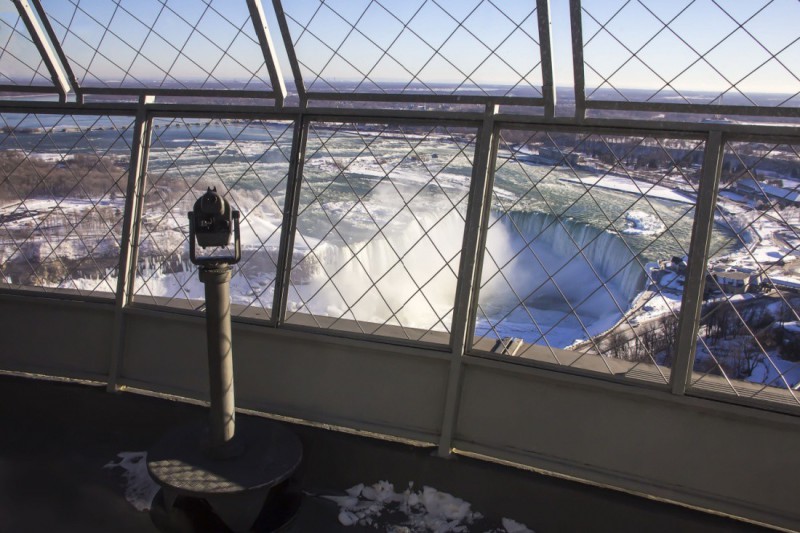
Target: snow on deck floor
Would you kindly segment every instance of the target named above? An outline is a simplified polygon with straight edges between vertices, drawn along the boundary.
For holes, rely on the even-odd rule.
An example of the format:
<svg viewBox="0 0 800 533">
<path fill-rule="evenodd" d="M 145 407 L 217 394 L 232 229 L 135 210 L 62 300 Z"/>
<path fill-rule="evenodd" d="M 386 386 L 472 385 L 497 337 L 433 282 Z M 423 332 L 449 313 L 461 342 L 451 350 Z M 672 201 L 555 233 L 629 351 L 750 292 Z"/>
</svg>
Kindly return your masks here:
<svg viewBox="0 0 800 533">
<path fill-rule="evenodd" d="M 346 490 L 343 496 L 323 496 L 339 505 L 338 522 L 345 526 L 368 526 L 394 533 L 468 533 L 475 531 L 490 533 L 535 533 L 525 525 L 508 518 L 502 518 L 499 524 L 489 524 L 482 514 L 471 510 L 471 504 L 457 497 L 427 486 L 415 491 L 413 481 L 404 492 L 395 492 L 393 484 L 384 480 L 369 486 L 361 483 Z M 124 472 L 126 500 L 139 511 L 148 511 L 160 487 L 151 479 L 146 466 L 146 452 L 119 452 L 118 461 L 110 461 L 104 468 L 121 468 Z"/>
<path fill-rule="evenodd" d="M 379 523 L 388 526 L 386 530 L 395 533 L 467 533 L 473 531 L 483 531 L 487 533 L 534 533 L 528 527 L 508 518 L 503 518 L 497 527 L 483 523 L 484 516 L 480 513 L 471 510 L 471 504 L 459 498 L 426 486 L 416 492 L 413 482 L 401 493 L 395 492 L 393 484 L 386 481 L 380 481 L 368 487 L 362 483 L 347 490 L 345 496 L 324 496 L 339 505 L 340 511 L 338 518 L 340 523 L 345 526 L 357 525 L 379 527 Z M 389 523 L 383 518 L 389 516 Z"/>
</svg>

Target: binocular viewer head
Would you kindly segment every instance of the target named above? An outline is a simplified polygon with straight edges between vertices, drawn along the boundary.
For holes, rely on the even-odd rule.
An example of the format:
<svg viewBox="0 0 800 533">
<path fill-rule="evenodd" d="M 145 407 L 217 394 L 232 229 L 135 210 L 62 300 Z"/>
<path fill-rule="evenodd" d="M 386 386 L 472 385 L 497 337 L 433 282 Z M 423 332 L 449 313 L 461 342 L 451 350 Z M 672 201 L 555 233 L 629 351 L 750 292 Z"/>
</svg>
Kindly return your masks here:
<svg viewBox="0 0 800 533">
<path fill-rule="evenodd" d="M 209 187 L 207 192 L 200 197 L 194 204 L 193 216 L 190 216 L 190 222 L 194 227 L 194 231 L 197 242 L 202 248 L 228 246 L 232 230 L 232 215 L 230 205 L 226 200 L 217 194 L 216 190 Z"/>
<path fill-rule="evenodd" d="M 188 214 L 190 235 L 190 258 L 192 262 L 199 265 L 208 264 L 233 264 L 238 262 L 240 258 L 239 225 L 239 212 L 232 210 L 229 202 L 216 192 L 216 187 L 210 188 L 195 202 L 193 211 Z M 214 247 L 223 247 L 230 244 L 231 233 L 234 233 L 235 256 L 231 257 L 223 257 L 213 256 L 202 258 L 197 258 L 195 243 L 203 248 Z"/>
</svg>

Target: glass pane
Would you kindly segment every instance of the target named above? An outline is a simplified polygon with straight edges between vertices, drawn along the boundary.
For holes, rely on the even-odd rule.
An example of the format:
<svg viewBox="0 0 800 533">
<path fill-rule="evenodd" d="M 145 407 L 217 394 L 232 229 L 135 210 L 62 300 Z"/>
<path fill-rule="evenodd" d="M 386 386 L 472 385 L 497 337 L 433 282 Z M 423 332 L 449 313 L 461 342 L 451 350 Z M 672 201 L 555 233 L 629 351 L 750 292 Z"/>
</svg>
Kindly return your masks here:
<svg viewBox="0 0 800 533">
<path fill-rule="evenodd" d="M 40 287 L 67 289 L 82 295 L 112 295 L 116 291 L 122 223 L 131 150 L 133 119 L 129 117 L 16 114 L 3 114 L 0 131 L 0 275 L 3 283 L 15 287 Z"/>
<path fill-rule="evenodd" d="M 800 259 L 800 158 L 797 145 L 735 142 L 727 144 L 715 217 L 716 246 L 712 246 L 706 278 L 706 290 L 692 383 L 695 387 L 798 405 L 800 400 L 797 389 L 800 384 Z"/>
<path fill-rule="evenodd" d="M 240 214 L 242 258 L 235 268 L 231 282 L 232 314 L 269 318 L 273 302 L 276 269 L 292 141 L 293 123 L 288 121 L 266 121 L 250 119 L 174 119 L 160 118 L 154 120 L 148 167 L 148 176 L 136 280 L 135 301 L 194 308 L 203 304 L 204 289 L 189 258 L 188 227 L 187 213 L 193 210 L 195 200 L 213 186 Z M 214 252 L 218 255 L 233 255 L 230 250 Z"/>
<path fill-rule="evenodd" d="M 475 130 L 428 126 L 390 126 L 385 124 L 313 123 L 309 131 L 292 267 L 287 321 L 317 327 L 439 343 L 449 342 L 474 147 Z"/>
<path fill-rule="evenodd" d="M 800 45 L 794 20 L 800 19 L 800 4 L 793 0 L 764 0 L 745 2 L 719 2 L 712 0 L 683 0 L 675 2 L 635 2 L 599 0 L 581 1 L 584 45 L 584 65 L 587 99 L 694 104 L 800 107 L 800 80 L 796 74 L 800 69 Z"/>
<path fill-rule="evenodd" d="M 323 2 L 310 0 L 284 3 L 286 17 L 306 89 L 313 92 L 436 95 L 522 96 L 541 97 L 542 76 L 539 50 L 536 2 L 514 0 L 498 4 L 489 0 L 449 0 L 433 2 L 426 0 L 384 3 L 372 0 L 355 2 L 345 1 Z"/>
<path fill-rule="evenodd" d="M 667 383 L 672 359 L 703 150 L 701 141 L 644 137 L 506 130 L 501 132 L 493 189 L 491 216 L 482 270 L 474 346 L 479 351 L 528 358 L 561 365 Z"/>
<path fill-rule="evenodd" d="M 0 0 L 0 84 L 19 85 L 21 89 L 26 86 L 54 86 L 49 73 L 26 27 L 18 13 L 16 8 L 10 0 Z"/>
<path fill-rule="evenodd" d="M 271 85 L 264 57 L 245 2 L 229 2 L 222 0 L 204 0 L 193 2 L 174 0 L 96 0 L 90 3 L 78 1 L 44 0 L 42 4 L 81 87 L 131 88 L 271 90 Z"/>
</svg>

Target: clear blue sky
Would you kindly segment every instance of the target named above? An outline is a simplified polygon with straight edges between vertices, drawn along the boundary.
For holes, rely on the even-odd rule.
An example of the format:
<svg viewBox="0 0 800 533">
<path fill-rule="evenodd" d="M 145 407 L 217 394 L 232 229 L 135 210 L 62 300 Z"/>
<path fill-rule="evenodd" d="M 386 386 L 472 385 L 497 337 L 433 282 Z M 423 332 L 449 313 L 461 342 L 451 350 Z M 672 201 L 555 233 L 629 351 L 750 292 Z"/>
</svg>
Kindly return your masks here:
<svg viewBox="0 0 800 533">
<path fill-rule="evenodd" d="M 587 86 L 600 85 L 607 76 L 615 87 L 658 87 L 668 81 L 683 89 L 714 90 L 734 82 L 747 92 L 800 92 L 800 3 L 796 0 L 672 0 L 584 0 L 584 30 Z M 359 32 L 348 33 L 351 28 L 317 0 L 284 0 L 286 12 L 303 24 L 311 21 L 311 30 L 347 57 L 353 66 L 335 58 L 328 62 L 332 52 L 309 35 L 304 36 L 297 51 L 302 60 L 328 77 L 341 80 L 357 78 L 356 70 L 370 71 L 373 80 L 409 80 L 410 74 L 381 53 L 369 40 L 389 49 L 392 56 L 416 74 L 423 67 L 422 78 L 448 80 L 464 77 L 439 57 L 425 65 L 433 52 L 421 39 L 436 47 L 464 72 L 473 72 L 488 52 L 471 33 L 492 47 L 499 46 L 508 64 L 494 58 L 480 66 L 474 77 L 499 83 L 515 83 L 519 77 L 514 71 L 525 73 L 538 59 L 538 53 L 520 31 L 504 42 L 512 25 L 488 3 L 476 0 L 381 0 L 396 18 L 368 0 L 328 0 L 325 4 L 358 25 Z M 560 86 L 572 85 L 571 39 L 568 0 L 550 0 L 556 84 Z M 141 51 L 163 68 L 171 67 L 176 75 L 197 75 L 197 68 L 187 61 L 169 62 L 158 54 L 158 39 L 117 13 L 111 27 L 120 35 L 141 47 Z M 121 4 L 146 21 L 157 19 L 156 30 L 177 47 L 183 46 L 190 30 L 169 20 L 175 16 L 161 10 L 160 0 L 120 0 Z M 199 19 L 204 4 L 198 0 L 169 0 L 168 5 L 191 21 L 200 21 L 197 27 L 226 48 L 236 35 L 229 23 L 213 24 L 209 18 Z M 235 75 L 259 65 L 240 38 L 232 48 L 241 65 L 223 62 L 217 73 Z M 124 65 L 140 51 L 106 35 L 103 50 Z M 247 11 L 244 0 L 216 0 L 211 4 L 225 13 L 235 25 L 246 19 Z M 264 9 L 279 52 L 284 78 L 292 78 L 270 1 L 264 0 Z M 530 11 L 533 0 L 492 0 L 493 5 L 502 6 L 511 20 L 521 21 Z M 109 20 L 115 7 L 114 0 L 80 0 L 80 6 L 101 21 Z M 188 44 L 197 63 L 203 58 L 215 65 L 218 52 L 203 39 L 192 38 Z M 42 0 L 54 17 L 67 17 L 77 0 Z M 70 42 L 72 54 L 88 62 L 92 52 L 74 38 Z M 437 5 L 452 13 L 457 20 L 473 13 L 447 43 L 442 43 L 456 25 Z M 16 17 L 10 0 L 0 0 L 0 15 L 6 21 Z M 93 74 L 118 77 L 103 61 L 94 59 Z M 74 28 L 77 32 L 99 32 L 93 23 L 77 21 Z M 522 29 L 539 38 L 534 17 L 524 20 Z M 681 42 L 655 18 L 671 21 L 671 27 L 687 41 Z M 657 74 L 635 59 L 625 62 L 635 51 Z M 696 52 L 705 53 L 713 67 L 698 59 Z M 7 36 L 7 27 L 2 26 L 0 40 Z M 719 46 L 717 41 L 730 33 L 729 39 Z M 768 50 L 779 55 L 771 60 Z M 541 80 L 538 71 L 531 79 Z M 397 19 L 408 23 L 406 30 Z M 601 24 L 608 28 L 597 33 Z M 743 29 L 736 25 L 747 21 Z"/>
</svg>

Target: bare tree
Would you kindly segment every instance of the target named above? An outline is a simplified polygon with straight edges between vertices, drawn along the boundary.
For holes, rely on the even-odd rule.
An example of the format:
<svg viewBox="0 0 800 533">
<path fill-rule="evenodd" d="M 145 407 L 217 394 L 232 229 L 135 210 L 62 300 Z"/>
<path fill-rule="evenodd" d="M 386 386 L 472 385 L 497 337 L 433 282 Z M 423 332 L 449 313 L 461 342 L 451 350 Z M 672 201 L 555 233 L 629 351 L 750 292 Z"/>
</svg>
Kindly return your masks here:
<svg viewBox="0 0 800 533">
<path fill-rule="evenodd" d="M 765 356 L 758 345 L 752 341 L 748 341 L 735 345 L 726 359 L 726 368 L 732 376 L 737 379 L 745 379 L 751 376 L 756 367 L 764 361 Z"/>
<path fill-rule="evenodd" d="M 670 312 L 660 317 L 658 323 L 660 329 L 663 335 L 663 349 L 664 353 L 662 363 L 667 366 L 671 366 L 674 359 L 675 351 L 677 344 L 677 338 L 679 326 L 679 321 L 677 316 Z"/>
<path fill-rule="evenodd" d="M 616 358 L 626 360 L 628 356 L 629 349 L 628 344 L 628 340 L 625 335 L 621 330 L 617 329 L 607 337 L 607 353 Z"/>
<path fill-rule="evenodd" d="M 642 362 L 653 361 L 655 360 L 655 355 L 662 351 L 663 339 L 655 323 L 649 323 L 643 327 L 640 337 L 642 350 L 636 353 L 634 360 Z"/>
</svg>

